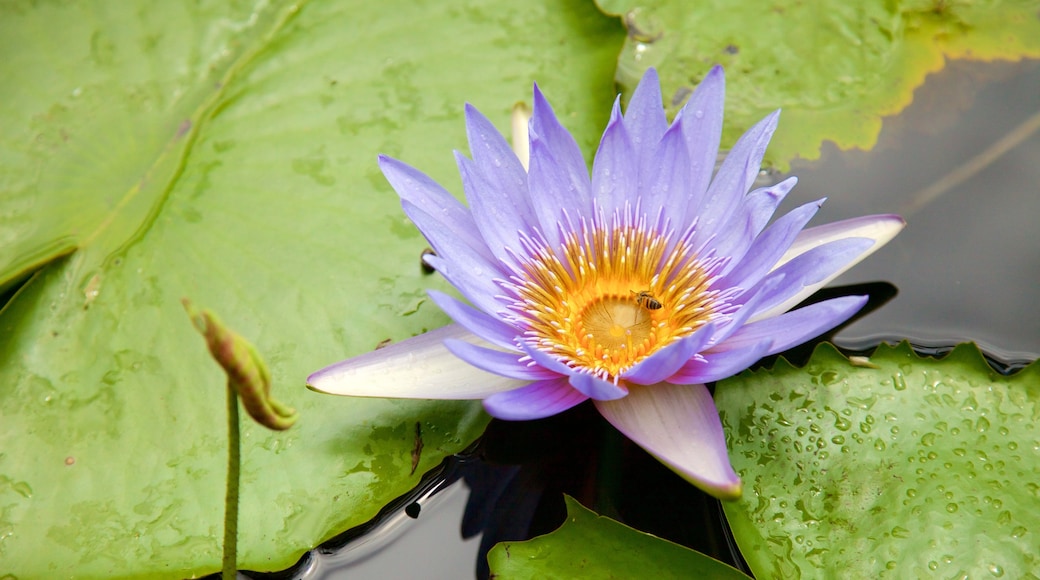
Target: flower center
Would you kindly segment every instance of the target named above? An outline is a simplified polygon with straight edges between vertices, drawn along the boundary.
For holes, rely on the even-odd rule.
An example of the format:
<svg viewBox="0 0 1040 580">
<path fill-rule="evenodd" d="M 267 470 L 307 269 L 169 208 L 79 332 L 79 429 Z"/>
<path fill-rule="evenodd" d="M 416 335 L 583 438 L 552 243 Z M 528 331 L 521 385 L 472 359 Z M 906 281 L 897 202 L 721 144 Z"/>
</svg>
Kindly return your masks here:
<svg viewBox="0 0 1040 580">
<path fill-rule="evenodd" d="M 641 224 L 615 224 L 613 228 L 585 224 L 578 230 L 567 235 L 560 247 L 551 250 L 546 244 L 529 241 L 529 256 L 521 262 L 521 272 L 504 285 L 513 295 L 511 321 L 526 330 L 524 336 L 529 345 L 556 356 L 569 366 L 615 382 L 623 372 L 663 347 L 691 334 L 715 316 L 717 292 L 709 290 L 711 268 L 699 261 L 684 238 L 670 245 L 668 237 Z"/>
<path fill-rule="evenodd" d="M 579 314 L 575 328 L 577 335 L 586 337 L 586 346 L 598 350 L 601 355 L 627 353 L 642 347 L 649 341 L 655 341 L 654 322 L 648 310 L 639 306 L 631 299 L 611 297 L 602 297 L 586 305 Z"/>
</svg>

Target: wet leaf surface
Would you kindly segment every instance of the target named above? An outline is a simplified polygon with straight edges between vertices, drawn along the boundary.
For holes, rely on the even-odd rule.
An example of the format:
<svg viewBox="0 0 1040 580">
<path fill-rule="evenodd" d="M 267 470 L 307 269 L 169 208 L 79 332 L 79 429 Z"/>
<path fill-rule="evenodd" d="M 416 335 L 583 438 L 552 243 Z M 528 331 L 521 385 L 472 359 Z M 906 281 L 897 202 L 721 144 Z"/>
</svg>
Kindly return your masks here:
<svg viewBox="0 0 1040 580">
<path fill-rule="evenodd" d="M 991 369 L 974 345 L 961 345 L 941 360 L 919 357 L 904 343 L 895 348 L 883 344 L 868 360 L 849 360 L 828 345 L 820 346 L 803 371 L 780 360 L 773 369 L 745 373 L 717 384 L 716 397 L 734 466 L 745 482 L 744 498 L 723 505 L 739 546 L 757 578 L 831 577 L 1029 577 L 1040 566 L 1035 545 L 1040 523 L 1035 507 L 1040 488 L 1040 363 L 1007 377 Z"/>
<path fill-rule="evenodd" d="M 104 3 L 5 3 L 0 9 L 0 92 L 0 282 L 0 293 L 35 272 L 0 313 L 0 550 L 3 572 L 22 577 L 187 577 L 219 569 L 225 451 L 224 372 L 213 362 L 179 303 L 185 296 L 212 309 L 254 345 L 270 366 L 273 396 L 299 411 L 299 422 L 284 433 L 244 426 L 240 567 L 257 570 L 285 569 L 315 544 L 371 518 L 383 505 L 414 487 L 421 475 L 477 437 L 488 420 L 478 404 L 333 398 L 305 390 L 305 375 L 329 363 L 444 324 L 447 319 L 425 300 L 424 287 L 446 285 L 420 270 L 419 254 L 427 245 L 405 217 L 374 161 L 379 152 L 401 157 L 459 192 L 451 149 L 466 149 L 462 104 L 468 99 L 504 129 L 514 102 L 530 98 L 531 83 L 537 79 L 585 150 L 592 150 L 609 113 L 614 61 L 623 33 L 617 24 L 582 2 L 545 2 L 515 6 L 479 0 L 436 4 L 311 2 Z M 416 453 L 416 423 L 422 427 L 422 453 Z"/>
</svg>

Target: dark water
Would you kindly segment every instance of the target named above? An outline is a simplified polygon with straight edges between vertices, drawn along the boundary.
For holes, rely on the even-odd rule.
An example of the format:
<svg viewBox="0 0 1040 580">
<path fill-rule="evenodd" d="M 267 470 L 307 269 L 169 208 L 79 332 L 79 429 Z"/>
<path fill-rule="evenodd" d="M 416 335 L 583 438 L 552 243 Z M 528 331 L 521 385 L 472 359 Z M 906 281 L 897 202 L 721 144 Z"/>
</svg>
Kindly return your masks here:
<svg viewBox="0 0 1040 580">
<path fill-rule="evenodd" d="M 878 145 L 870 152 L 842 152 L 827 144 L 819 161 L 795 163 L 792 172 L 801 179 L 781 212 L 816 198 L 829 197 L 814 225 L 871 213 L 900 213 L 909 225 L 897 239 L 836 281 L 836 285 L 888 281 L 899 292 L 889 302 L 837 333 L 836 343 L 855 350 L 905 338 L 924 346 L 948 346 L 972 339 L 990 355 L 1014 366 L 1040 356 L 1040 232 L 1040 62 L 1016 63 L 951 63 L 916 92 L 913 104 L 898 117 L 886 120 Z M 524 424 L 494 423 L 480 454 L 504 466 L 469 462 L 461 469 L 478 488 L 465 524 L 474 530 L 482 525 L 505 538 L 548 532 L 562 521 L 562 491 L 634 527 L 687 544 L 726 561 L 731 556 L 716 502 L 697 491 L 612 431 L 586 404 L 558 418 Z M 311 555 L 299 569 L 279 576 L 286 578 L 473 578 L 479 541 L 459 539 L 466 494 L 457 482 L 448 493 L 430 496 L 430 488 L 415 493 L 422 508 L 416 520 L 397 509 L 370 533 L 333 555 Z M 880 296 L 890 286 L 871 286 Z M 417 498 L 402 498 L 402 506 Z"/>
<path fill-rule="evenodd" d="M 1040 119 L 1040 62 L 1018 63 L 950 63 L 945 71 L 931 77 L 915 94 L 915 102 L 899 117 L 886 121 L 877 147 L 869 152 L 840 152 L 828 146 L 819 162 L 797 164 L 793 171 L 801 179 L 791 196 L 792 205 L 827 195 L 829 200 L 813 223 L 821 223 L 868 213 L 891 212 L 903 214 L 909 225 L 894 241 L 840 279 L 836 283 L 882 280 L 895 284 L 900 294 L 883 308 L 842 331 L 836 339 L 843 346 L 860 347 L 886 339 L 910 338 L 914 343 L 943 345 L 970 340 L 978 342 L 986 352 L 1006 360 L 1036 359 L 1040 352 L 1040 310 L 1036 306 L 1040 284 Z M 943 183 L 961 176 L 965 179 L 946 188 Z"/>
</svg>

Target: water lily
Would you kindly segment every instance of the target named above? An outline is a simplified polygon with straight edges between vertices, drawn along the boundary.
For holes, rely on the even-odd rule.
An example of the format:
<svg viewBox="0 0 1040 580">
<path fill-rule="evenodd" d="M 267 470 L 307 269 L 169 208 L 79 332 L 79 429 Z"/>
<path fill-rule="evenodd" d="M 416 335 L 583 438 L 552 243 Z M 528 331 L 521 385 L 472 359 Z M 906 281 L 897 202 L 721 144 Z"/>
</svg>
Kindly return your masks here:
<svg viewBox="0 0 1040 580">
<path fill-rule="evenodd" d="M 380 156 L 379 167 L 401 198 L 404 210 L 437 252 L 426 258 L 470 303 L 433 290 L 428 294 L 456 323 L 323 369 L 308 377 L 308 385 L 317 391 L 350 396 L 482 400 L 487 413 L 504 420 L 528 420 L 554 415 L 590 399 L 602 415 L 620 431 L 693 484 L 720 498 L 739 497 L 742 483 L 729 464 L 721 422 L 705 384 L 731 376 L 766 355 L 786 350 L 843 322 L 863 306 L 866 296 L 840 297 L 790 311 L 795 305 L 892 238 L 905 224 L 897 215 L 870 216 L 804 229 L 823 201 L 808 203 L 768 223 L 796 179 L 752 190 L 767 144 L 777 124 L 779 111 L 769 115 L 740 138 L 714 175 L 723 118 L 724 74 L 719 66 L 711 70 L 670 125 L 666 120 L 656 71 L 646 72 L 623 116 L 617 99 L 589 173 L 581 152 L 536 85 L 528 136 L 529 168 L 525 166 L 492 124 L 473 107 L 466 106 L 465 117 L 472 159 L 456 153 L 468 208 L 423 173 L 397 160 Z"/>
</svg>

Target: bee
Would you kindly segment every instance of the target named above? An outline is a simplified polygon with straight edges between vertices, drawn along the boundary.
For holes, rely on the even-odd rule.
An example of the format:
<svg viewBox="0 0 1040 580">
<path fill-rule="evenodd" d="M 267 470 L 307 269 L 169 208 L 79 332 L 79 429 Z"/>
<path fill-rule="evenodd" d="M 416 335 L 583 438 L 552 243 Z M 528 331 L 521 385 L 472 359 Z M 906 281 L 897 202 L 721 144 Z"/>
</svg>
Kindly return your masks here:
<svg viewBox="0 0 1040 580">
<path fill-rule="evenodd" d="M 662 303 L 647 291 L 641 291 L 637 293 L 633 291 L 636 296 L 637 304 L 646 308 L 649 310 L 657 310 L 662 308 Z"/>
</svg>

